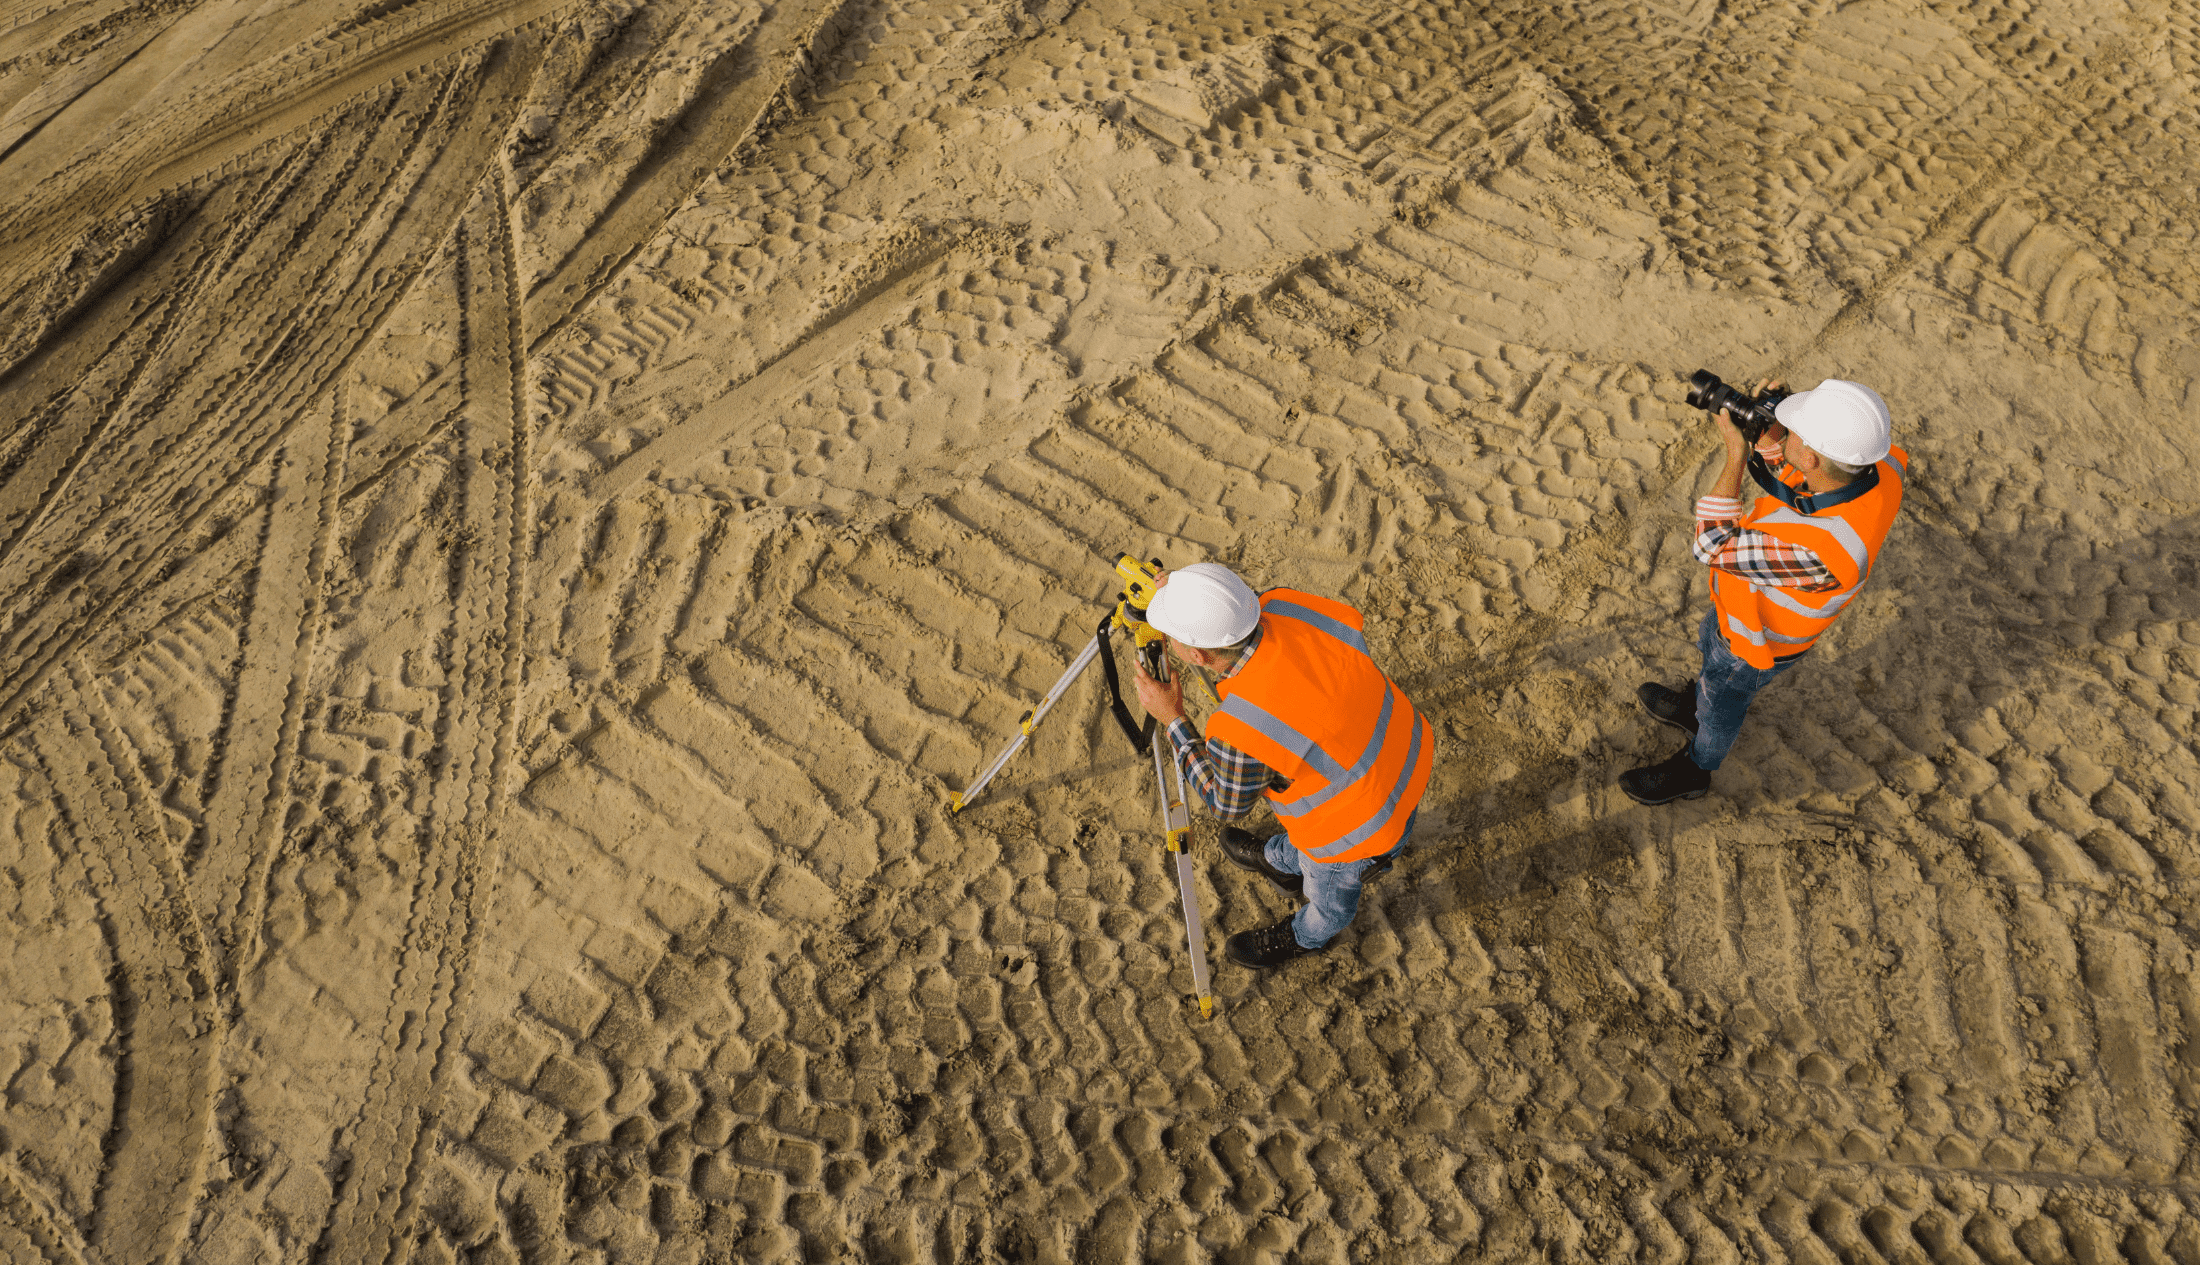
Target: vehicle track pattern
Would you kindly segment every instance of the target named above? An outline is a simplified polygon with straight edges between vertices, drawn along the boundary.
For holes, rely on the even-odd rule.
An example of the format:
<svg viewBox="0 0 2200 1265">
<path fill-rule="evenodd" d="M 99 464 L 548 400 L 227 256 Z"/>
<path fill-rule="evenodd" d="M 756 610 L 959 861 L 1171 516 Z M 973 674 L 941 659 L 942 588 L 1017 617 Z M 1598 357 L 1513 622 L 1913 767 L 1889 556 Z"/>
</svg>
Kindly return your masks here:
<svg viewBox="0 0 2200 1265">
<path fill-rule="evenodd" d="M 271 861 L 281 827 L 321 619 L 320 596 L 325 590 L 337 523 L 336 494 L 342 483 L 349 419 L 339 420 L 340 405 L 332 398 L 315 407 L 276 460 L 277 482 L 264 531 L 265 545 L 256 568 L 250 620 L 242 638 L 235 705 L 227 721 L 222 767 L 204 814 L 199 850 L 205 859 L 194 878 L 202 908 L 211 911 L 225 976 L 232 984 L 255 953 Z"/>
<path fill-rule="evenodd" d="M 286 435 L 304 401 L 318 393 L 370 332 L 403 286 L 383 284 L 377 272 L 389 266 L 418 268 L 424 261 L 417 245 L 406 259 L 408 233 L 386 234 L 416 217 L 428 220 L 427 238 L 440 241 L 437 215 L 451 216 L 494 126 L 499 93 L 525 81 L 526 63 L 509 57 L 475 75 L 453 74 L 414 104 L 426 113 L 399 112 L 357 156 L 364 178 L 326 190 L 350 195 L 350 207 L 321 209 L 309 247 L 273 257 L 244 255 L 225 281 L 228 292 L 269 282 L 258 269 L 315 271 L 338 266 L 335 299 L 324 309 L 297 312 L 270 331 L 265 348 L 238 360 L 274 368 L 274 373 L 191 372 L 220 325 L 206 320 L 193 332 L 199 343 L 174 346 L 166 359 L 183 373 L 139 384 L 135 391 L 153 432 L 175 431 L 176 441 L 157 448 L 133 442 L 97 469 L 98 478 L 65 502 L 49 490 L 47 501 L 67 508 L 41 521 L 38 541 L 26 538 L 9 561 L 18 595 L 33 584 L 56 596 L 42 603 L 24 603 L 9 639 L 6 710 L 18 709 L 69 648 L 82 639 L 82 617 L 120 605 L 166 555 L 163 548 L 197 525 L 229 489 Z M 119 546 L 101 567 L 71 583 L 85 544 L 110 529 L 116 515 L 98 509 L 149 486 L 189 488 L 190 495 L 170 496 L 130 549 Z M 341 177 L 356 159 L 340 148 L 300 158 L 292 165 L 297 179 Z M 374 234 L 347 256 L 354 232 Z M 289 213 L 304 214 L 314 203 L 307 197 Z M 272 235 L 260 249 L 273 252 Z"/>
<path fill-rule="evenodd" d="M 102 919 L 126 989 L 117 1024 L 125 1052 L 120 1062 L 122 1084 L 90 1246 L 100 1258 L 175 1260 L 207 1157 L 204 1142 L 214 1098 L 213 1067 L 222 1024 L 212 995 L 215 965 L 183 879 L 176 847 L 149 789 L 127 758 L 127 747 L 88 673 L 72 672 L 34 730 L 36 755 L 66 815 L 84 836 L 105 845 L 79 858 L 96 890 L 113 894 Z"/>
<path fill-rule="evenodd" d="M 87 1258 L 84 1249 L 65 1219 L 56 1217 L 40 1204 L 31 1182 L 9 1165 L 0 1165 L 0 1207 L 6 1208 L 7 1220 L 0 1224 L 0 1239 L 16 1257 L 27 1261 L 41 1260 L 60 1265 L 83 1265 Z"/>
<path fill-rule="evenodd" d="M 451 559 L 454 609 L 442 651 L 446 686 L 436 706 L 436 778 L 414 795 L 421 873 L 406 931 L 396 991 L 389 1004 L 386 1045 L 348 1145 L 353 1162 L 330 1222 L 322 1250 L 338 1260 L 382 1261 L 397 1254 L 418 1211 L 422 1173 L 455 1064 L 448 1029 L 468 1003 L 468 971 L 478 943 L 480 911 L 498 881 L 502 808 L 510 775 L 523 647 L 520 633 L 528 582 L 526 543 L 531 533 L 532 440 L 525 410 L 525 338 L 509 203 L 500 173 L 490 172 L 460 230 L 460 264 L 466 293 L 465 364 L 468 407 L 458 464 L 454 466 L 468 547 Z"/>
<path fill-rule="evenodd" d="M 153 118 L 134 120 L 125 137 L 130 152 L 83 155 L 21 196 L 7 218 L 16 229 L 0 242 L 10 289 L 51 262 L 46 254 L 68 239 L 84 208 L 127 205 L 220 172 L 271 141 L 404 79 L 462 55 L 556 11 L 550 0 L 448 0 L 444 3 L 402 6 L 381 20 L 340 24 L 300 46 L 257 63 L 212 85 L 156 107 Z M 333 81 L 321 71 L 342 67 Z"/>
<path fill-rule="evenodd" d="M 167 923 L 121 901 L 127 875 L 82 883 L 111 909 L 179 934 L 204 986 L 190 995 L 114 933 L 105 952 L 168 989 L 164 1009 L 112 1000 L 117 1058 L 65 977 L 20 984 L 37 1039 L 6 1051 L 0 1089 L 34 1109 L 0 1136 L 0 1242 L 35 1259 L 593 1260 L 1577 1260 L 2058 1263 L 2199 1261 L 2190 925 L 2199 820 L 2191 506 L 2165 458 L 2192 393 L 2195 274 L 2159 173 L 2191 169 L 2191 5 L 1287 5 L 1259 0 L 1184 14 L 929 0 L 900 6 L 411 5 L 379 10 L 166 107 L 233 108 L 142 166 L 64 171 L 168 198 L 7 247 L 37 285 L 0 378 L 0 557 L 8 943 L 58 946 L 85 838 L 152 839 Z M 1190 1021 L 1181 927 L 1130 758 L 1082 690 L 971 812 L 946 801 L 1090 633 L 1115 549 L 1216 560 L 1350 599 L 1446 747 L 1415 851 L 1371 893 L 1350 943 L 1274 977 L 1223 970 L 1217 1019 Z M 1870 594 L 1809 668 L 1765 697 L 1714 798 L 1651 813 L 1620 801 L 1611 778 L 1667 745 L 1627 702 L 1634 681 L 1688 674 L 1687 501 L 1704 474 L 1678 375 L 1707 348 L 1793 375 L 1881 359 L 1920 477 Z M 1217 937 L 1287 911 L 1269 891 L 1203 862 L 1200 893 Z M 206 1091 L 143 1132 L 147 1074 Z M 155 1073 L 136 1056 L 183 1015 L 207 1032 Z M 68 1159 L 101 1134 L 124 1139 L 90 1179 Z M 62 1113 L 62 1076 L 115 1086 Z"/>
</svg>

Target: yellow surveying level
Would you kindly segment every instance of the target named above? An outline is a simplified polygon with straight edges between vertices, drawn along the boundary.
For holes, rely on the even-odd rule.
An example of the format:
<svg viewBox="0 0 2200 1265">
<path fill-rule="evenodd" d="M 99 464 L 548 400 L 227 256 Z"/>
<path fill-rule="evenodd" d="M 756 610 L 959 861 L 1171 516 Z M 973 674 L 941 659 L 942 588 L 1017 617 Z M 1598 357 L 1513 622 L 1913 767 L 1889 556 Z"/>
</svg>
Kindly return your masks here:
<svg viewBox="0 0 2200 1265">
<path fill-rule="evenodd" d="M 1147 564 L 1126 553 L 1119 555 L 1114 568 L 1122 584 L 1115 604 L 1082 651 L 1037 705 L 1020 717 L 1018 732 L 965 790 L 951 794 L 951 811 L 958 813 L 979 795 L 1027 742 L 1054 705 L 1096 658 L 1101 662 L 1109 685 L 1109 708 L 1136 750 L 1150 756 L 1155 777 L 1165 851 L 1174 854 L 1197 1001 L 1202 1018 L 1211 1016 L 1213 1003 L 1203 942 L 1203 931 L 1189 850 L 1190 820 L 1181 768 L 1168 752 L 1167 737 L 1155 741 L 1155 722 L 1150 715 L 1140 727 L 1125 704 L 1110 639 L 1117 631 L 1123 633 L 1152 676 L 1164 681 L 1170 679 L 1163 634 L 1146 621 L 1146 610 L 1160 584 L 1162 565 L 1158 558 Z"/>
<path fill-rule="evenodd" d="M 1156 591 L 1161 569 L 1160 559 L 1155 559 L 1149 566 L 1125 552 L 1116 561 L 1116 573 L 1123 583 L 1110 625 L 1131 635 L 1133 648 L 1144 653 L 1149 646 L 1158 646 L 1165 636 L 1145 621 L 1145 613 Z"/>
</svg>

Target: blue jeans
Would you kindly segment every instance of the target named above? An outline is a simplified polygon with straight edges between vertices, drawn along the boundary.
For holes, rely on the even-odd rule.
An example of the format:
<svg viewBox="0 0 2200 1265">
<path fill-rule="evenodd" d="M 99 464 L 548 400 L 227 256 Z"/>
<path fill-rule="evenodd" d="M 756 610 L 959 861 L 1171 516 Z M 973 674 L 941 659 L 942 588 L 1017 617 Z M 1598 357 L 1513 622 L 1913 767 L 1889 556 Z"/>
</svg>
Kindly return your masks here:
<svg viewBox="0 0 2200 1265">
<path fill-rule="evenodd" d="M 1758 669 L 1735 655 L 1718 623 L 1716 608 L 1705 615 L 1698 634 L 1703 666 L 1697 681 L 1696 719 L 1699 727 L 1689 751 L 1692 762 L 1705 771 L 1717 770 L 1737 738 L 1739 730 L 1754 697 L 1769 682 L 1793 666 L 1800 656 L 1777 662 L 1773 669 Z"/>
<path fill-rule="evenodd" d="M 1265 844 L 1265 858 L 1274 869 L 1303 877 L 1303 892 L 1308 902 L 1293 918 L 1294 938 L 1302 948 L 1320 949 L 1350 924 L 1356 914 L 1366 871 L 1383 858 L 1400 855 L 1410 840 L 1419 811 L 1416 807 L 1398 843 L 1389 853 L 1332 864 L 1308 858 L 1281 832 L 1270 837 Z"/>
</svg>

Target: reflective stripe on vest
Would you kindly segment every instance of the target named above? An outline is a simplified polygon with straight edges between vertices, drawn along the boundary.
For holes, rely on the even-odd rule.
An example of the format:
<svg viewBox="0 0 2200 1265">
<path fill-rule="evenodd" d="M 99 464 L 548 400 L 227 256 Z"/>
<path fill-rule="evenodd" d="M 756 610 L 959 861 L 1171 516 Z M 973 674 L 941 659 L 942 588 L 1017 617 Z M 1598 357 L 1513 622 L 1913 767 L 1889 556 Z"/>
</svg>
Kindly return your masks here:
<svg viewBox="0 0 2200 1265">
<path fill-rule="evenodd" d="M 1341 858 L 1388 826 L 1396 817 L 1401 803 L 1418 769 L 1420 751 L 1427 726 L 1425 721 L 1416 716 L 1403 769 L 1378 814 L 1363 825 L 1331 844 L 1309 850 L 1307 854 L 1318 860 Z"/>
<path fill-rule="evenodd" d="M 1839 587 L 1829 592 L 1806 592 L 1762 583 L 1732 572 L 1713 570 L 1712 595 L 1720 626 L 1735 654 L 1758 669 L 1772 669 L 1779 659 L 1806 651 L 1851 601 L 1873 567 L 1877 553 L 1900 506 L 1908 454 L 1894 448 L 1878 470 L 1878 484 L 1866 495 L 1805 515 L 1769 496 L 1760 499 L 1739 525 L 1812 550 L 1834 575 Z"/>
<path fill-rule="evenodd" d="M 1770 643 L 1777 643 L 1793 645 L 1808 645 L 1815 641 L 1817 633 L 1804 636 L 1787 636 L 1764 629 L 1751 628 L 1732 615 L 1728 615 L 1725 622 L 1728 631 L 1755 646 L 1763 647 Z"/>
<path fill-rule="evenodd" d="M 1344 643 L 1364 656 L 1372 656 L 1361 632 L 1340 621 L 1299 604 L 1278 599 L 1263 603 L 1264 612 L 1300 620 Z"/>
<path fill-rule="evenodd" d="M 1222 682 L 1222 706 L 1209 721 L 1208 736 L 1239 748 L 1292 781 L 1290 789 L 1265 792 L 1293 843 L 1310 858 L 1330 862 L 1388 852 L 1425 791 L 1434 749 L 1434 736 L 1402 691 L 1374 663 L 1352 607 L 1290 590 L 1276 590 L 1261 598 L 1263 639 L 1244 675 Z"/>
<path fill-rule="evenodd" d="M 1334 797 L 1372 770 L 1386 739 L 1394 707 L 1395 688 L 1385 692 L 1374 735 L 1350 770 L 1343 768 L 1311 738 L 1241 696 L 1233 696 L 1224 703 L 1223 713 L 1245 722 L 1299 756 L 1325 780 L 1324 787 L 1290 803 L 1275 803 L 1271 806 L 1280 817 L 1302 816 Z"/>
<path fill-rule="evenodd" d="M 1833 536 L 1845 551 L 1858 572 L 1858 581 L 1868 574 L 1872 556 L 1860 534 L 1847 522 L 1835 514 L 1805 515 L 1783 506 L 1773 511 L 1752 517 L 1744 526 L 1753 527 L 1766 524 L 1796 526 L 1824 531 Z"/>
<path fill-rule="evenodd" d="M 1851 600 L 1859 590 L 1854 588 L 1835 594 L 1820 606 L 1810 606 L 1787 590 L 1776 586 L 1753 584 L 1753 588 L 1759 598 L 1798 614 L 1811 618 L 1830 618 Z"/>
</svg>

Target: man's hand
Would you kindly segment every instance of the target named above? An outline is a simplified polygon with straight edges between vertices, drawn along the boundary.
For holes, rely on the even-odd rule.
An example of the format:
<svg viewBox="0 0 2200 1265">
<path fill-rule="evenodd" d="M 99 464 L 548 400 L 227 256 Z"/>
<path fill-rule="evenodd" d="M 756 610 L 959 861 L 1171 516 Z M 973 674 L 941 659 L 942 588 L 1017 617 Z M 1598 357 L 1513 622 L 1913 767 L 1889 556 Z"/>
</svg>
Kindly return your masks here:
<svg viewBox="0 0 2200 1265">
<path fill-rule="evenodd" d="M 1744 472 L 1746 468 L 1750 446 L 1726 409 L 1721 409 L 1713 419 L 1725 445 L 1726 457 L 1723 469 L 1709 492 L 1712 496 L 1735 498 L 1740 496 Z M 1761 396 L 1768 390 L 1781 384 L 1776 380 L 1765 380 L 1758 384 L 1755 394 Z M 1776 424 L 1765 432 L 1768 436 L 1775 430 L 1785 431 Z"/>
<path fill-rule="evenodd" d="M 1714 422 L 1730 453 L 1746 454 L 1749 445 L 1726 409 L 1721 409 L 1714 417 Z M 1758 383 L 1753 394 L 1760 397 L 1770 390 L 1785 385 L 1779 380 L 1763 380 Z M 1787 433 L 1777 422 L 1766 430 L 1762 442 L 1769 440 L 1775 442 Z"/>
<path fill-rule="evenodd" d="M 1185 717 L 1180 680 L 1161 682 L 1148 673 L 1142 657 L 1134 658 L 1134 683 L 1136 694 L 1144 710 L 1160 724 L 1166 726 Z"/>
<path fill-rule="evenodd" d="M 1732 419 L 1728 410 L 1722 408 L 1714 417 L 1714 423 L 1729 452 L 1734 453 L 1745 452 L 1748 446 L 1745 438 Z"/>
</svg>

